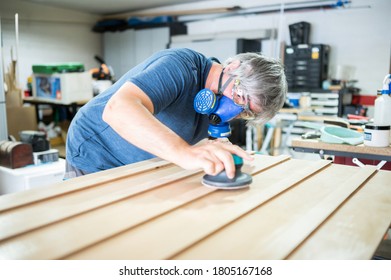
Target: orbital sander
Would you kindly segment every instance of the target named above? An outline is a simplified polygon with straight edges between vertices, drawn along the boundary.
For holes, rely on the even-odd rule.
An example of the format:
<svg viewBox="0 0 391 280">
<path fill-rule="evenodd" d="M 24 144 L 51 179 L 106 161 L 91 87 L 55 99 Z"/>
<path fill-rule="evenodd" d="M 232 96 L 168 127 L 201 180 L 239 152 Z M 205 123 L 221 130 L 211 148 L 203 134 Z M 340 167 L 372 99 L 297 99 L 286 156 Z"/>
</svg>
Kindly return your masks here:
<svg viewBox="0 0 391 280">
<path fill-rule="evenodd" d="M 232 155 L 234 160 L 235 166 L 235 174 L 234 178 L 230 179 L 224 170 L 218 174 L 214 176 L 208 174 L 204 175 L 202 180 L 202 184 L 208 187 L 220 189 L 240 189 L 248 187 L 252 183 L 252 179 L 251 175 L 242 172 L 241 169 L 243 165 L 243 159 L 236 155 Z"/>
</svg>

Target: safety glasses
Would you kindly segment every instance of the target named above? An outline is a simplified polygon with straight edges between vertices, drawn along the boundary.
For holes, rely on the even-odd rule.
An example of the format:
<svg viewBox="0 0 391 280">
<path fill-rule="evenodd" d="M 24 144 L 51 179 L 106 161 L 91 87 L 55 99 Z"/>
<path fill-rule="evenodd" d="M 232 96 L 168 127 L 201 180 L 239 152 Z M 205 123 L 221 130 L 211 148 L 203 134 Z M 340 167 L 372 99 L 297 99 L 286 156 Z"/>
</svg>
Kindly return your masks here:
<svg viewBox="0 0 391 280">
<path fill-rule="evenodd" d="M 239 86 L 240 84 L 240 80 L 236 79 L 234 82 L 234 86 L 232 88 L 232 99 L 235 104 L 243 108 L 243 112 L 240 114 L 240 118 L 247 120 L 253 120 L 256 118 L 257 114 L 252 111 L 251 110 L 249 106 L 249 100 L 248 96 L 245 95 L 242 89 L 241 90 Z"/>
</svg>

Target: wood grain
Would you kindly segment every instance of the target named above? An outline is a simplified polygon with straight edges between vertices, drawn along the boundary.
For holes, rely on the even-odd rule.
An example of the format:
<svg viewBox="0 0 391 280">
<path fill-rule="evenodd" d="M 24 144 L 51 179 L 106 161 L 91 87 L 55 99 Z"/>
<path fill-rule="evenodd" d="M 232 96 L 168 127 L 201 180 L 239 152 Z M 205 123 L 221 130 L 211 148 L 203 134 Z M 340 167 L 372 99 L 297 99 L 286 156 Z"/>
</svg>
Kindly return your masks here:
<svg viewBox="0 0 391 280">
<path fill-rule="evenodd" d="M 190 171 L 180 170 L 180 168 L 173 165 L 169 167 L 156 170 L 153 174 L 157 177 L 153 180 L 149 180 L 145 175 L 136 175 L 126 179 L 120 179 L 113 181 L 110 180 L 104 184 L 99 184 L 92 188 L 86 188 L 81 192 L 71 192 L 58 196 L 51 197 L 51 199 L 44 200 L 39 203 L 28 204 L 20 207 L 3 212 L 0 218 L 0 225 L 3 225 L 5 229 L 0 232 L 0 240 L 2 240 L 29 230 L 68 218 L 110 204 L 114 203 L 138 194 L 164 185 L 189 176 L 199 173 L 201 171 Z"/>
<path fill-rule="evenodd" d="M 71 258 L 95 258 L 104 259 L 108 258 L 131 259 L 169 259 L 192 244 L 209 235 L 282 192 L 304 178 L 326 166 L 330 163 L 322 160 L 315 165 L 291 160 L 278 165 L 272 169 L 257 174 L 253 179 L 254 180 L 249 189 L 228 192 L 220 190 L 210 194 L 201 200 L 197 200 L 158 218 L 151 223 L 147 223 L 99 244 L 89 249 L 69 257 Z M 292 175 L 291 179 L 284 178 L 279 171 L 291 168 L 300 164 L 304 164 L 304 170 L 297 169 Z M 273 178 L 275 182 L 270 184 L 266 183 Z M 148 242 L 148 247 L 154 250 L 145 250 Z M 131 251 L 127 250 L 130 246 Z"/>
<path fill-rule="evenodd" d="M 56 187 L 50 186 L 42 187 L 39 189 L 32 189 L 27 192 L 23 192 L 13 193 L 6 196 L 0 196 L 0 214 L 5 210 L 9 210 L 17 207 L 36 202 L 57 196 L 91 187 L 91 186 L 102 185 L 108 182 L 144 172 L 153 170 L 170 164 L 168 162 L 156 159 L 145 161 L 144 162 L 117 168 L 112 170 L 101 171 L 97 177 L 95 173 L 72 179 L 72 181 L 65 181 L 60 184 L 55 184 Z"/>
<path fill-rule="evenodd" d="M 362 186 L 354 195 L 349 198 L 348 203 L 344 203 L 337 211 L 310 236 L 287 258 L 290 259 L 370 259 L 373 255 L 389 227 L 391 220 L 391 189 L 390 171 L 378 171 L 375 175 Z"/>
<path fill-rule="evenodd" d="M 58 258 L 116 234 L 163 213 L 213 191 L 200 185 L 200 171 L 185 171 L 171 164 L 163 168 L 150 168 L 150 173 L 135 173 L 119 178 L 117 173 L 107 177 L 105 183 L 83 188 L 78 192 L 64 193 L 60 196 L 53 196 L 49 199 L 4 211 L 0 217 L 0 225 L 4 225 L 5 230 L 0 233 L 1 238 L 6 241 L 0 243 L 0 255 L 7 255 L 13 258 L 44 259 Z M 259 172 L 281 162 L 288 160 L 289 156 L 280 156 L 257 162 L 253 165 L 244 166 L 243 171 Z M 16 247 L 24 250 L 12 250 Z M 85 179 L 87 185 L 91 180 Z M 184 186 L 191 186 L 191 188 L 184 188 Z M 105 221 L 113 226 L 108 226 Z M 157 200 L 157 197 L 165 198 Z M 38 248 L 35 244 L 41 244 Z M 77 233 L 73 231 L 77 228 Z"/>
<path fill-rule="evenodd" d="M 201 258 L 214 259 L 284 259 L 293 250 L 325 220 L 369 177 L 375 172 L 375 168 L 360 169 L 354 168 L 332 166 L 309 178 L 289 191 L 284 193 L 277 199 L 272 200 L 263 207 L 259 207 L 244 217 L 213 235 L 176 256 L 177 259 Z M 332 174 L 338 176 L 333 180 L 329 180 Z M 224 243 L 231 245 L 224 247 Z"/>
<path fill-rule="evenodd" d="M 256 154 L 253 162 L 244 162 L 243 171 L 252 174 L 253 182 L 249 188 L 238 190 L 218 190 L 205 187 L 200 183 L 204 173 L 199 170 L 189 171 L 162 160 L 156 159 L 92 174 L 46 187 L 0 197 L 0 259 L 7 259 L 326 259 L 370 259 L 391 222 L 391 171 L 377 171 L 375 167 L 367 166 L 363 168 L 333 164 L 326 160 L 312 161 L 292 159 L 288 156 L 267 156 Z"/>
</svg>

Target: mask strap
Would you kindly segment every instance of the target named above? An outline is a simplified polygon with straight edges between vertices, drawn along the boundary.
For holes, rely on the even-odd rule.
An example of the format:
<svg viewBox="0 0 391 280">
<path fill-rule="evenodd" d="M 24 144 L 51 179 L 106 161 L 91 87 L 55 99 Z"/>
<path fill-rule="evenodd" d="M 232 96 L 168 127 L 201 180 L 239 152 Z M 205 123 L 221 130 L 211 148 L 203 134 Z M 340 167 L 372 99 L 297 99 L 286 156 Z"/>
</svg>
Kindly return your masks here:
<svg viewBox="0 0 391 280">
<path fill-rule="evenodd" d="M 233 78 L 231 75 L 228 79 L 224 84 L 222 87 L 221 85 L 224 72 L 224 69 L 226 68 L 223 68 L 219 78 L 218 91 L 217 95 L 222 95 L 224 91 L 229 84 L 233 79 Z"/>
</svg>

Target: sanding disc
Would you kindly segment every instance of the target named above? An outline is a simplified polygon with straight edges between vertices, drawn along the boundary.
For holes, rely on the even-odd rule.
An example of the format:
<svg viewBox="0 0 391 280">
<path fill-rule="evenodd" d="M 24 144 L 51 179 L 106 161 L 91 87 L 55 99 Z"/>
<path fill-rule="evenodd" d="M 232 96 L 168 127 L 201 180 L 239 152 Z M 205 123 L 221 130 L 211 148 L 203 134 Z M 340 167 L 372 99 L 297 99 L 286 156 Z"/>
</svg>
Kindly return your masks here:
<svg viewBox="0 0 391 280">
<path fill-rule="evenodd" d="M 204 175 L 201 183 L 207 187 L 218 189 L 226 189 L 224 190 L 233 189 L 231 190 L 237 189 L 241 189 L 249 187 L 249 186 L 252 182 L 252 178 L 249 174 L 245 173 L 241 173 L 236 175 L 233 179 L 229 179 L 226 174 L 225 171 L 222 172 L 215 176 L 208 175 Z"/>
<path fill-rule="evenodd" d="M 218 189 L 231 190 L 235 190 L 247 188 L 250 186 L 248 185 L 246 185 L 234 187 L 221 186 L 217 186 L 209 185 L 204 182 L 202 182 L 203 185 L 209 188 Z"/>
</svg>

